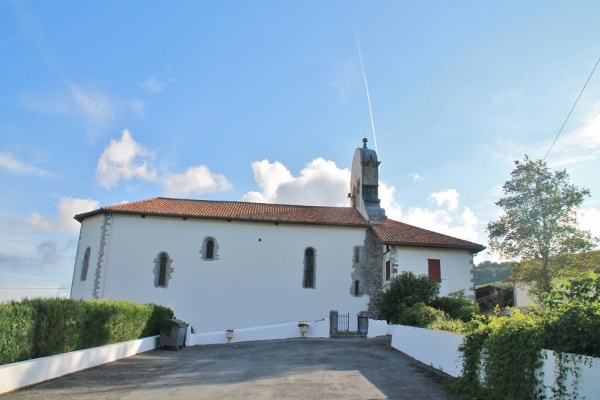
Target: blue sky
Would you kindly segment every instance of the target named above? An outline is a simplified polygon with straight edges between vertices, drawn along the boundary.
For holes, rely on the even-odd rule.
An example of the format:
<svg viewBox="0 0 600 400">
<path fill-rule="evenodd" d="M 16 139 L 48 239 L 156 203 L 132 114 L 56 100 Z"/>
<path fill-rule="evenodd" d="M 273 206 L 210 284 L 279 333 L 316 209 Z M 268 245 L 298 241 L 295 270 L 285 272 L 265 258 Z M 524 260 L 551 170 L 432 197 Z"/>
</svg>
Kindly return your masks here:
<svg viewBox="0 0 600 400">
<path fill-rule="evenodd" d="M 516 160 L 543 158 L 600 56 L 600 4 L 596 1 L 418 1 L 175 1 L 0 1 L 0 180 L 4 192 L 0 199 L 0 300 L 68 292 L 72 276 L 79 226 L 72 216 L 101 206 L 159 196 L 346 206 L 351 159 L 364 134 L 381 159 L 380 195 L 389 217 L 486 245 L 485 225 L 500 216 L 496 202 Z M 596 71 L 547 160 L 552 169 L 567 169 L 575 185 L 591 189 L 592 197 L 584 203 L 581 226 L 600 237 L 600 158 L 600 73 Z M 358 32 L 376 129 L 373 134 L 356 38 Z M 475 262 L 495 257 L 483 252 Z"/>
</svg>

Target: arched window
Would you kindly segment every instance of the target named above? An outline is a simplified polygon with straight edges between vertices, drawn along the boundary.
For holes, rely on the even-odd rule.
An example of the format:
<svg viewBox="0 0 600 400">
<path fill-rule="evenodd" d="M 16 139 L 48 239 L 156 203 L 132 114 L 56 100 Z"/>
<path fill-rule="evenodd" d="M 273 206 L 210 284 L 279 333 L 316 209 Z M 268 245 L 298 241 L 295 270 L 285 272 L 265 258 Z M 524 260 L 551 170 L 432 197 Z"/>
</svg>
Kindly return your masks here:
<svg viewBox="0 0 600 400">
<path fill-rule="evenodd" d="M 206 247 L 205 258 L 208 259 L 213 259 L 214 257 L 214 240 L 210 239 L 206 242 Z"/>
<path fill-rule="evenodd" d="M 315 277 L 316 279 L 315 272 L 316 263 L 315 250 L 310 247 L 305 250 L 304 259 L 303 287 L 304 288 L 315 288 Z"/>
<path fill-rule="evenodd" d="M 169 281 L 174 270 L 171 266 L 173 260 L 169 256 L 167 252 L 160 252 L 154 261 L 155 265 L 154 271 L 155 279 L 155 287 L 167 288 Z"/>
<path fill-rule="evenodd" d="M 166 280 L 166 275 L 167 263 L 168 259 L 166 255 L 166 254 L 163 253 L 160 258 L 159 272 L 158 279 L 158 286 L 163 287 L 165 286 Z"/>
<path fill-rule="evenodd" d="M 89 267 L 90 251 L 90 247 L 87 247 L 87 248 L 85 252 L 82 264 L 81 276 L 80 277 L 81 281 L 85 281 L 87 279 L 87 275 Z"/>
<path fill-rule="evenodd" d="M 210 236 L 204 238 L 202 243 L 202 247 L 200 251 L 201 258 L 206 261 L 211 261 L 218 260 L 219 258 L 218 250 L 219 248 L 218 244 L 215 238 Z"/>
</svg>

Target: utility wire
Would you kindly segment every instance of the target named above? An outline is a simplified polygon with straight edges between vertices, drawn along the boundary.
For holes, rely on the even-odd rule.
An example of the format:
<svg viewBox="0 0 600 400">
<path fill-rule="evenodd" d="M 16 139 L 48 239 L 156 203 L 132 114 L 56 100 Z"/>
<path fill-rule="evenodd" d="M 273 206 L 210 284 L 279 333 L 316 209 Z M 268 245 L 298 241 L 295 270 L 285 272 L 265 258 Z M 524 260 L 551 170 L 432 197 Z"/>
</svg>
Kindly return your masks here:
<svg viewBox="0 0 600 400">
<path fill-rule="evenodd" d="M 583 87 L 571 109 L 566 118 L 562 126 L 554 139 L 554 140 L 551 145 L 543 159 L 544 162 L 545 160 L 558 138 L 565 126 L 580 98 L 598 65 L 600 62 L 600 58 L 599 58 L 594 67 L 591 73 Z"/>
</svg>

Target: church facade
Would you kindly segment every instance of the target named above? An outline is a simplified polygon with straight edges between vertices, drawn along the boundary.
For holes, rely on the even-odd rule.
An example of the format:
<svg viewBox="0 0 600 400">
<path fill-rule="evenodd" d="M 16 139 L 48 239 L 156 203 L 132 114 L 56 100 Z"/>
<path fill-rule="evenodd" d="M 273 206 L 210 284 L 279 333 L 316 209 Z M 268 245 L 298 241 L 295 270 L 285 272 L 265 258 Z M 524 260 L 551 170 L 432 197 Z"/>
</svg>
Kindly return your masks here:
<svg viewBox="0 0 600 400">
<path fill-rule="evenodd" d="M 349 195 L 351 207 L 331 207 L 165 198 L 161 197 L 105 207 L 75 216 L 81 227 L 70 298 L 79 299 L 98 298 L 125 299 L 145 303 L 151 302 L 171 307 L 178 318 L 190 321 L 198 332 L 204 332 L 326 318 L 332 309 L 353 315 L 366 310 L 371 318 L 377 318 L 380 300 L 387 281 L 401 271 L 428 274 L 441 283 L 441 295 L 463 289 L 473 295 L 472 279 L 473 255 L 485 248 L 481 245 L 388 219 L 378 200 L 378 161 L 376 152 L 367 148 L 365 143 L 354 154 Z"/>
</svg>

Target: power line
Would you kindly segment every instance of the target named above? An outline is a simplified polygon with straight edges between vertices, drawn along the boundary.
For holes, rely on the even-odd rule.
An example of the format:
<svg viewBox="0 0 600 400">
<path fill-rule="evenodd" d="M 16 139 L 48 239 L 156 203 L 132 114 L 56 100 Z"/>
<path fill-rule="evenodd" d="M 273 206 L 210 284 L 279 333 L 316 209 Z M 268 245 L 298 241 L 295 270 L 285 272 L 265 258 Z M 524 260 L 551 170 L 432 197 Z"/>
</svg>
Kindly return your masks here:
<svg viewBox="0 0 600 400">
<path fill-rule="evenodd" d="M 562 126 L 554 139 L 543 160 L 544 162 L 548 155 L 558 138 L 566 124 L 573 111 L 579 100 L 586 87 L 598 65 L 600 62 L 600 58 L 599 58 L 594 67 L 590 75 L 584 85 L 571 109 L 566 118 Z"/>
</svg>

